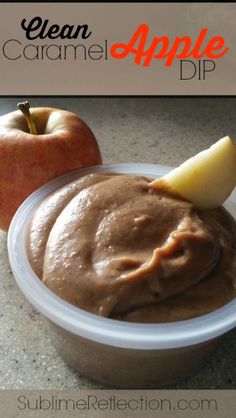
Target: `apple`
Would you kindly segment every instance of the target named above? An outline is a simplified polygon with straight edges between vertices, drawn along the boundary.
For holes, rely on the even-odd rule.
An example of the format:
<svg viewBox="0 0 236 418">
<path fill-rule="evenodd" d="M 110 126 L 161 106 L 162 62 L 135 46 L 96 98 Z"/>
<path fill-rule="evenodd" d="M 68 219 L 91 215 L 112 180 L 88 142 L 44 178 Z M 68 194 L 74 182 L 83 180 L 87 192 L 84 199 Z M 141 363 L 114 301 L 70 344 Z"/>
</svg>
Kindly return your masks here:
<svg viewBox="0 0 236 418">
<path fill-rule="evenodd" d="M 0 117 L 0 229 L 7 230 L 14 214 L 22 202 L 33 192 L 42 185 L 58 176 L 79 168 L 100 164 L 102 163 L 99 147 L 91 130 L 81 118 L 72 112 L 48 107 L 30 108 L 27 101 L 18 105 L 20 109 Z"/>
<path fill-rule="evenodd" d="M 149 184 L 151 188 L 162 190 L 179 196 L 193 203 L 198 209 L 213 209 L 222 205 L 232 192 L 236 184 L 236 146 L 232 141 L 230 137 L 226 136 L 215 143 L 210 148 L 199 153 L 186 161 L 178 167 L 172 170 L 162 177 L 153 181 Z"/>
</svg>

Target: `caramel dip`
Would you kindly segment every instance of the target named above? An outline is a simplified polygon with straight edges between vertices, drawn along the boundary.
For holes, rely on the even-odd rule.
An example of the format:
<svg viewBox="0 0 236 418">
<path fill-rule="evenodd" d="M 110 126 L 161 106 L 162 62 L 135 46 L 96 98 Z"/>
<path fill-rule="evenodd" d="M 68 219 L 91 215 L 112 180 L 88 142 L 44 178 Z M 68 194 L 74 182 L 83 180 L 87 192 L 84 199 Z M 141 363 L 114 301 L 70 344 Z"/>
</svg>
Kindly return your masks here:
<svg viewBox="0 0 236 418">
<path fill-rule="evenodd" d="M 107 173 L 94 173 L 86 176 L 60 189 L 45 199 L 34 214 L 29 226 L 27 250 L 30 263 L 35 273 L 41 278 L 45 285 L 63 299 L 78 307 L 95 314 L 121 320 L 139 322 L 170 322 L 192 318 L 207 313 L 224 305 L 236 296 L 236 225 L 234 219 L 223 207 L 212 210 L 198 210 L 190 203 L 149 187 L 150 179 L 134 175 Z"/>
</svg>

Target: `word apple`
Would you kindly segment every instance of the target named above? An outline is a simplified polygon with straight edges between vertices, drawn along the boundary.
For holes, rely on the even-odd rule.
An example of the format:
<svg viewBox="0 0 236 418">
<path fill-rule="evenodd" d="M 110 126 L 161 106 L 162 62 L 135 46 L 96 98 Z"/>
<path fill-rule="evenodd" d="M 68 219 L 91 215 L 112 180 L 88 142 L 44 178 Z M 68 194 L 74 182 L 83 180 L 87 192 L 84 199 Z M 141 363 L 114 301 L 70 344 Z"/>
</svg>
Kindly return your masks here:
<svg viewBox="0 0 236 418">
<path fill-rule="evenodd" d="M 14 214 L 22 202 L 33 192 L 42 185 L 58 176 L 79 168 L 100 164 L 102 163 L 99 147 L 91 130 L 81 118 L 72 112 L 46 107 L 29 109 L 28 101 L 18 105 L 20 109 L 0 117 L 0 229 L 7 230 Z"/>
<path fill-rule="evenodd" d="M 153 59 L 163 60 L 165 67 L 171 67 L 175 59 L 191 59 L 198 60 L 203 58 L 207 59 L 216 60 L 226 55 L 230 49 L 225 46 L 225 41 L 224 37 L 217 35 L 207 40 L 208 30 L 207 28 L 202 28 L 195 41 L 189 36 L 176 37 L 173 41 L 168 35 L 162 35 L 148 40 L 150 29 L 149 25 L 141 23 L 128 43 L 117 43 L 112 45 L 110 51 L 112 57 L 116 59 L 125 59 L 129 54 L 134 54 L 134 60 L 135 64 L 149 67 Z"/>
</svg>

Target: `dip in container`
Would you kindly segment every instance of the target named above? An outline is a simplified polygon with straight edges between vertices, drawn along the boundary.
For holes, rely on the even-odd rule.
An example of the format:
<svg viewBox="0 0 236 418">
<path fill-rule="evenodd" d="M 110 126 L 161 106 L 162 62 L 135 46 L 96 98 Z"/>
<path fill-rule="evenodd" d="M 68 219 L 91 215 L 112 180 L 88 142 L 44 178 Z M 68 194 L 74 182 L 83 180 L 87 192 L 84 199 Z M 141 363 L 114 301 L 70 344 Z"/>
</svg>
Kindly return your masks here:
<svg viewBox="0 0 236 418">
<path fill-rule="evenodd" d="M 236 325 L 236 299 L 211 313 L 187 320 L 160 324 L 134 323 L 101 317 L 76 307 L 63 300 L 46 287 L 33 271 L 27 258 L 26 245 L 28 226 L 31 216 L 40 203 L 49 195 L 63 186 L 89 173 L 104 172 L 131 173 L 152 178 L 156 178 L 163 175 L 169 171 L 169 167 L 147 164 L 118 164 L 120 165 L 98 166 L 76 171 L 52 181 L 35 192 L 24 202 L 15 215 L 10 227 L 8 235 L 8 246 L 9 258 L 13 273 L 20 288 L 27 298 L 45 317 L 51 333 L 52 340 L 59 354 L 73 367 L 78 369 L 80 373 L 98 381 L 117 387 L 134 388 L 157 387 L 182 378 L 194 371 L 209 354 L 216 343 L 218 338 Z M 225 206 L 233 216 L 236 212 L 236 194 L 232 193 Z"/>
</svg>

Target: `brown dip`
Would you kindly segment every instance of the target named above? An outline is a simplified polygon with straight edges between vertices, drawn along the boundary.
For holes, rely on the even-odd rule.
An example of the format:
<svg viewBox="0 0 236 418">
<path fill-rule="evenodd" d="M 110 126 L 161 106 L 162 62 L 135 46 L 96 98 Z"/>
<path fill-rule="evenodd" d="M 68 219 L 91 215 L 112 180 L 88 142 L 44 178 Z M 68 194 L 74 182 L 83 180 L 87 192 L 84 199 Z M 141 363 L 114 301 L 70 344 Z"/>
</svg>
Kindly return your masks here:
<svg viewBox="0 0 236 418">
<path fill-rule="evenodd" d="M 166 322 L 187 319 L 209 312 L 225 304 L 236 296 L 236 247 L 235 243 L 236 231 L 235 221 L 224 208 L 206 211 L 198 211 L 189 203 L 149 188 L 149 179 L 133 175 L 120 175 L 109 173 L 94 173 L 66 186 L 47 198 L 36 211 L 31 221 L 28 236 L 28 255 L 33 270 L 52 291 L 70 303 L 90 312 L 107 317 L 138 322 Z"/>
</svg>

